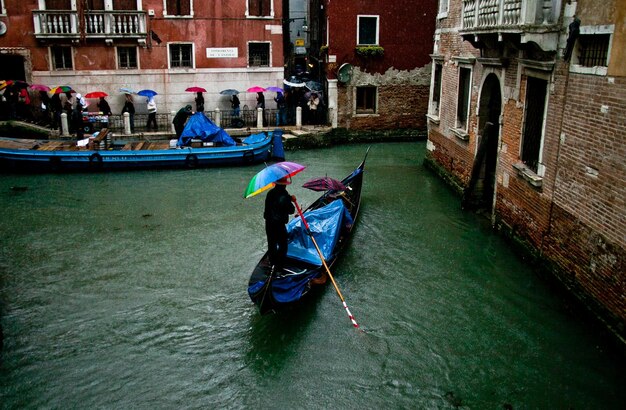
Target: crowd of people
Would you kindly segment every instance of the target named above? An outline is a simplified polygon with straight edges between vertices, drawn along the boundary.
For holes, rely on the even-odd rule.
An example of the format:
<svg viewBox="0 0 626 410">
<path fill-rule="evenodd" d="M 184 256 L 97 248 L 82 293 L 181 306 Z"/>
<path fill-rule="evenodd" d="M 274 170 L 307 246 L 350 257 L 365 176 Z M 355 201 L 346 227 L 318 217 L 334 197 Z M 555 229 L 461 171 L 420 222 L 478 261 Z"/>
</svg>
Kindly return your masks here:
<svg viewBox="0 0 626 410">
<path fill-rule="evenodd" d="M 89 104 L 84 96 L 72 90 L 65 92 L 57 92 L 52 94 L 46 91 L 33 91 L 22 85 L 6 87 L 0 91 L 0 120 L 20 120 L 37 123 L 55 129 L 61 129 L 61 114 L 66 113 L 71 133 L 75 133 L 81 137 L 85 129 L 83 125 L 83 113 L 88 112 L 90 105 L 96 109 L 91 110 L 107 116 L 113 115 L 111 108 L 104 96 Z M 304 124 L 318 124 L 323 120 L 319 115 L 323 101 L 321 93 L 300 88 L 292 88 L 277 93 L 273 99 L 276 104 L 276 126 L 282 126 L 295 123 L 297 106 L 302 108 L 302 119 Z M 157 131 L 157 106 L 154 96 L 145 97 L 147 117 L 146 129 Z M 131 133 L 135 131 L 135 96 L 130 93 L 125 93 L 124 104 L 119 115 L 129 114 Z M 231 95 L 230 100 L 233 118 L 239 118 L 241 114 L 241 103 L 237 95 Z M 197 92 L 195 98 L 196 112 L 203 112 L 205 108 L 204 98 L 202 92 Z M 266 109 L 265 94 L 259 91 L 256 96 L 256 108 Z M 180 118 L 181 111 L 186 115 L 185 120 L 191 114 L 191 105 L 185 105 L 176 115 Z"/>
</svg>

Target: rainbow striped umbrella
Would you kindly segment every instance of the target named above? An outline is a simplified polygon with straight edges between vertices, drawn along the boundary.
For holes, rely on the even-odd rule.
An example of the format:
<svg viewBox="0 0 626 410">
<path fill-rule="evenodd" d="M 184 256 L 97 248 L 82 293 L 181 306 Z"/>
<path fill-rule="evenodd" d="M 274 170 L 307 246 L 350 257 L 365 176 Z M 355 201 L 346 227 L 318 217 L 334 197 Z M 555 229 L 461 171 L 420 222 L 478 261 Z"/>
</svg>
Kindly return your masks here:
<svg viewBox="0 0 626 410">
<path fill-rule="evenodd" d="M 274 187 L 276 181 L 280 180 L 280 179 L 293 176 L 306 168 L 305 166 L 296 163 L 284 161 L 270 165 L 259 172 L 253 177 L 244 193 L 244 198 L 249 198 Z"/>
</svg>

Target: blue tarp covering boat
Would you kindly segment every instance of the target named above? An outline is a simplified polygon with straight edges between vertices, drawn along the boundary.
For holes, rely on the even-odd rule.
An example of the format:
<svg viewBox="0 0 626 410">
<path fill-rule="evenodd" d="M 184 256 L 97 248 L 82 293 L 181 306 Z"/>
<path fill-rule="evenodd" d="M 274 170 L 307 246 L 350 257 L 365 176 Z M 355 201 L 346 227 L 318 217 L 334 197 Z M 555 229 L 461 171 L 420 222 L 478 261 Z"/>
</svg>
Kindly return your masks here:
<svg viewBox="0 0 626 410">
<path fill-rule="evenodd" d="M 343 223 L 351 225 L 353 221 L 344 203 L 340 200 L 336 200 L 321 208 L 304 213 L 311 231 L 325 259 L 329 259 L 338 239 L 339 233 Z M 300 217 L 291 220 L 287 226 L 289 237 L 288 251 L 287 255 L 292 258 L 313 264 L 313 265 L 322 266 L 322 262 L 313 243 L 304 226 Z"/>
<path fill-rule="evenodd" d="M 192 139 L 199 139 L 203 142 L 212 142 L 222 146 L 235 146 L 236 142 L 231 138 L 225 130 L 219 127 L 214 123 L 202 112 L 195 112 L 188 120 L 178 141 L 178 146 L 188 146 Z"/>
</svg>

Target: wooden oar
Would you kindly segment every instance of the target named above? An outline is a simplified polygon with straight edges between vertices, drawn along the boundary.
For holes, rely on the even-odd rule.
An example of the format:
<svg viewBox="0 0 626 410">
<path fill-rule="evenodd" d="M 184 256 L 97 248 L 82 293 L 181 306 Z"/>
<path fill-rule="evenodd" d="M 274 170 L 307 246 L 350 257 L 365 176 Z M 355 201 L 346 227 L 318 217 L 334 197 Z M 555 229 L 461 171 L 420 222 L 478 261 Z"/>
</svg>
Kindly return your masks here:
<svg viewBox="0 0 626 410">
<path fill-rule="evenodd" d="M 360 328 L 356 321 L 354 317 L 351 313 L 339 288 L 331 272 L 319 247 L 302 212 L 301 209 L 295 198 L 292 198 L 298 213 L 299 214 L 307 232 L 311 239 L 318 253 L 323 265 L 331 280 L 337 293 L 340 298 L 347 313 L 352 323 L 355 328 Z"/>
</svg>

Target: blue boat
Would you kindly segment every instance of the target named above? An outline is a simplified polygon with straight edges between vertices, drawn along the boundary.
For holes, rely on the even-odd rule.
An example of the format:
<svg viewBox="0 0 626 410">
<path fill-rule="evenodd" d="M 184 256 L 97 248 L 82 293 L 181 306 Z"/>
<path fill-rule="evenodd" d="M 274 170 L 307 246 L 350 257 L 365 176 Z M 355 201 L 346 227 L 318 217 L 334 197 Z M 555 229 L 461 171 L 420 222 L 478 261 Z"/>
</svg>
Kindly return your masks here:
<svg viewBox="0 0 626 410">
<path fill-rule="evenodd" d="M 107 138 L 108 130 L 104 129 L 94 138 L 83 140 L 86 145 L 82 147 L 75 141 L 48 140 L 44 141 L 9 139 L 0 139 L 0 167 L 5 170 L 34 172 L 87 171 L 169 168 L 196 168 L 201 167 L 254 164 L 272 159 L 284 159 L 281 130 L 253 134 L 240 141 L 236 141 L 223 130 L 215 125 L 203 113 L 197 113 L 190 118 L 179 140 L 150 142 L 146 141 L 128 142 L 122 145 L 115 145 Z"/>
</svg>

